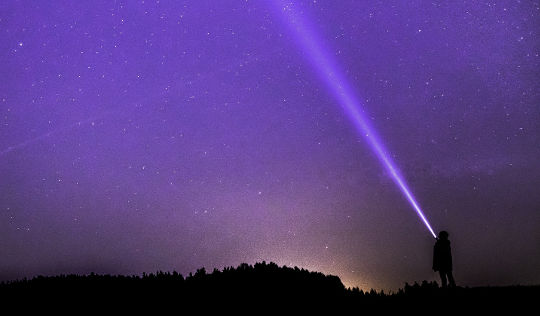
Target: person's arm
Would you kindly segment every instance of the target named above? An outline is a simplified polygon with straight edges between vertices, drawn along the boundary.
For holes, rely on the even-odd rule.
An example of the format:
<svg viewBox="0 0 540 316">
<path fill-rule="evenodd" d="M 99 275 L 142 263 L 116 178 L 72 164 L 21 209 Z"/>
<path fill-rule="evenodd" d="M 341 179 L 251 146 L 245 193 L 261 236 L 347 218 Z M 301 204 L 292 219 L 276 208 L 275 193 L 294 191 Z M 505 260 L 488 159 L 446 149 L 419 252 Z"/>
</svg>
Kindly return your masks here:
<svg viewBox="0 0 540 316">
<path fill-rule="evenodd" d="M 435 271 L 439 270 L 438 269 L 438 259 L 437 248 L 437 244 L 435 244 L 433 252 L 433 260 L 432 269 Z"/>
</svg>

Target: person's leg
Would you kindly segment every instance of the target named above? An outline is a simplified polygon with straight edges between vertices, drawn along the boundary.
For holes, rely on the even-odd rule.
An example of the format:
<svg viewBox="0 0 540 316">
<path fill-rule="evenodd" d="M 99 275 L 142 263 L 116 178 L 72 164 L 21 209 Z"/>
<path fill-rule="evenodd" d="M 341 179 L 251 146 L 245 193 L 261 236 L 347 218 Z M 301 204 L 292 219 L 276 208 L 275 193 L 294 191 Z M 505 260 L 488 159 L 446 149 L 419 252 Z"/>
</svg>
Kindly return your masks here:
<svg viewBox="0 0 540 316">
<path fill-rule="evenodd" d="M 446 272 L 440 271 L 439 272 L 441 280 L 441 283 L 443 288 L 447 287 L 447 283 Z"/>
<path fill-rule="evenodd" d="M 448 277 L 449 284 L 451 287 L 455 287 L 456 286 L 455 281 L 453 277 L 452 271 L 450 271 L 447 273 Z"/>
</svg>

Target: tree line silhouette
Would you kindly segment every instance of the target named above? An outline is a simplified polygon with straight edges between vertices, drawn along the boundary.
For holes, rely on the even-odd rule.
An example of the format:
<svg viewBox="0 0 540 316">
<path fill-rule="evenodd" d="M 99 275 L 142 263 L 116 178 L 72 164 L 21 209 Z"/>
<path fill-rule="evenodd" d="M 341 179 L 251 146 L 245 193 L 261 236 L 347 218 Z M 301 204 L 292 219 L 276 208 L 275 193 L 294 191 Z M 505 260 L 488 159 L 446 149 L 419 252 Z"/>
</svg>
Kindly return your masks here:
<svg viewBox="0 0 540 316">
<path fill-rule="evenodd" d="M 405 284 L 404 288 L 392 293 L 378 292 L 374 290 L 364 291 L 358 288 L 346 288 L 338 277 L 310 271 L 296 267 L 292 268 L 262 261 L 253 265 L 244 263 L 235 268 L 229 267 L 209 273 L 203 268 L 186 276 L 176 272 L 145 273 L 141 276 L 103 275 L 96 274 L 82 275 L 39 276 L 34 278 L 0 283 L 0 300 L 7 302 L 11 300 L 41 301 L 51 305 L 88 304 L 113 304 L 119 306 L 142 306 L 154 304 L 161 306 L 174 303 L 184 306 L 193 305 L 200 309 L 211 308 L 218 306 L 266 306 L 271 309 L 280 306 L 293 306 L 314 309 L 332 306 L 333 309 L 345 310 L 391 310 L 395 308 L 437 308 L 441 306 L 460 308 L 464 306 L 475 306 L 480 309 L 501 305 L 532 304 L 540 295 L 540 286 L 489 287 L 479 288 L 439 288 L 438 283 L 424 281 L 420 284 Z"/>
</svg>

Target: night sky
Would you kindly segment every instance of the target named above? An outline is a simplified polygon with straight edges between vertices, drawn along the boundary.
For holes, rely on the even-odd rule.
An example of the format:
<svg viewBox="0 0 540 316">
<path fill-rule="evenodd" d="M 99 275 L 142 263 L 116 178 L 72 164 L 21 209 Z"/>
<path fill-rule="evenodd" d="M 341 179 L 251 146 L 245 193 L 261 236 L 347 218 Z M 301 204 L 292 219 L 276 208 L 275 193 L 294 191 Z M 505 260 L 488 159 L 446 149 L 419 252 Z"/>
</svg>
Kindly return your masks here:
<svg viewBox="0 0 540 316">
<path fill-rule="evenodd" d="M 338 275 L 346 286 L 393 290 L 409 282 L 439 279 L 431 269 L 433 238 L 343 110 L 282 15 L 278 4 L 267 1 L 7 1 L 0 2 L 0 280 L 70 273 L 140 274 L 160 270 L 186 274 L 204 266 L 208 270 L 264 260 Z M 455 277 L 459 286 L 540 284 L 540 1 L 335 1 L 311 0 L 290 5 L 305 20 L 340 67 L 363 105 L 361 110 L 375 128 L 435 230 L 448 230 L 452 244 Z"/>
</svg>

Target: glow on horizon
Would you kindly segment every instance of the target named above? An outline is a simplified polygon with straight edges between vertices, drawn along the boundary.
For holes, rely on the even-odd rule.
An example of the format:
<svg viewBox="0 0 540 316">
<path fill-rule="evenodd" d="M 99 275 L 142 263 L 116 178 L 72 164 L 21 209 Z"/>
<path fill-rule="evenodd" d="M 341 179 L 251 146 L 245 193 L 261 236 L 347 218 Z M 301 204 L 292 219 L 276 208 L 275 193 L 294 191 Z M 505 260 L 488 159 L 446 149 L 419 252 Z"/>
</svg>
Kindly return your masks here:
<svg viewBox="0 0 540 316">
<path fill-rule="evenodd" d="M 363 135 L 381 163 L 390 174 L 393 181 L 398 187 L 411 205 L 434 238 L 437 237 L 417 202 L 403 177 L 389 155 L 362 112 L 363 104 L 353 91 L 345 77 L 340 70 L 336 61 L 323 49 L 322 42 L 315 34 L 312 27 L 308 27 L 307 23 L 295 9 L 295 4 L 289 1 L 282 1 L 275 1 L 284 18 L 286 23 L 292 30 L 296 40 L 302 48 L 307 58 L 318 73 L 322 81 L 325 83 L 345 112 L 354 124 L 358 132 Z"/>
</svg>

